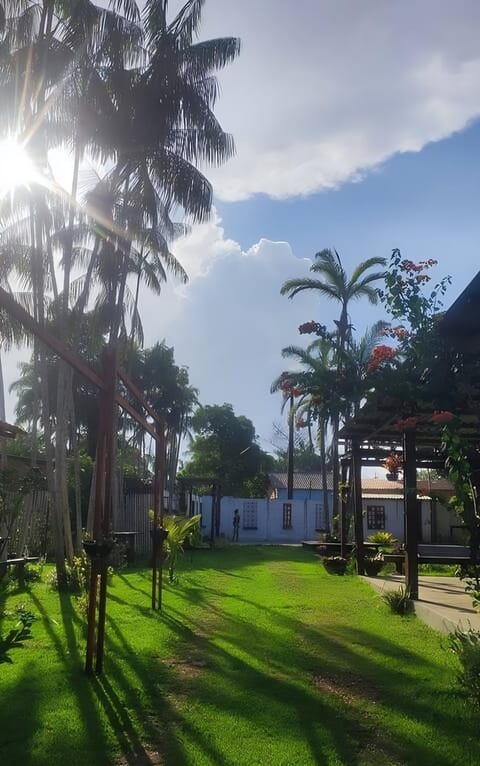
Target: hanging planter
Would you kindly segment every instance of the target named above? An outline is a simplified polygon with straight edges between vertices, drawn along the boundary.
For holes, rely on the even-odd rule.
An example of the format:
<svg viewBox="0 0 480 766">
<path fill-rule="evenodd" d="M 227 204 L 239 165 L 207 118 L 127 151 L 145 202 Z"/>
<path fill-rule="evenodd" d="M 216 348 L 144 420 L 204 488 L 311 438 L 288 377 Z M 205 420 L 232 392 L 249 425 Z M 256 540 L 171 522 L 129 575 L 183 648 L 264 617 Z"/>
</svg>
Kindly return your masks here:
<svg viewBox="0 0 480 766">
<path fill-rule="evenodd" d="M 399 477 L 398 471 L 394 471 L 396 472 L 391 472 L 386 474 L 386 479 L 389 481 L 397 481 Z"/>
<path fill-rule="evenodd" d="M 98 560 L 100 559 L 104 559 L 108 557 L 113 547 L 113 541 L 107 540 L 101 541 L 87 540 L 83 542 L 83 547 L 85 552 L 89 558 Z"/>
<path fill-rule="evenodd" d="M 383 466 L 387 470 L 386 479 L 390 481 L 394 481 L 398 480 L 399 476 L 403 466 L 403 462 L 402 457 L 398 454 L 392 452 L 384 461 Z"/>
<path fill-rule="evenodd" d="M 158 527 L 150 530 L 150 535 L 154 544 L 162 545 L 168 536 L 169 532 L 162 527 Z"/>
</svg>

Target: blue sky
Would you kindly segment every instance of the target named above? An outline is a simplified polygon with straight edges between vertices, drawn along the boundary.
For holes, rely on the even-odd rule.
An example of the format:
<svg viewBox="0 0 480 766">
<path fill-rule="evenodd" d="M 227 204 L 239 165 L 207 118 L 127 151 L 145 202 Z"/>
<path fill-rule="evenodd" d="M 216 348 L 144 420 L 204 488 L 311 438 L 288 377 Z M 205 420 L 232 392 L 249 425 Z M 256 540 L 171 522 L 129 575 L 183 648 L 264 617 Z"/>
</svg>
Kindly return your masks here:
<svg viewBox="0 0 480 766">
<path fill-rule="evenodd" d="M 221 168 L 204 169 L 214 186 L 216 208 L 209 222 L 193 227 L 191 235 L 171 247 L 191 278 L 187 287 L 168 283 L 159 299 L 143 291 L 141 309 L 147 346 L 163 339 L 175 348 L 176 363 L 186 366 L 204 404 L 232 403 L 236 413 L 252 418 L 263 448 L 272 450 L 273 421 L 280 421 L 280 398 L 269 393 L 271 381 L 288 365 L 281 357 L 281 347 L 309 342 L 297 334 L 299 323 L 314 318 L 331 325 L 338 312 L 336 306 L 305 293 L 290 301 L 278 294 L 286 278 L 307 276 L 313 254 L 324 247 L 337 247 L 348 271 L 368 256 L 386 256 L 397 246 L 411 260 L 432 257 L 440 262 L 435 276 L 453 275 L 453 283 L 446 303 L 452 302 L 480 267 L 480 218 L 478 209 L 480 181 L 480 3 L 476 0 L 405 0 L 295 0 L 206 0 L 201 38 L 232 35 L 242 38 L 241 57 L 220 74 L 221 96 L 215 110 L 222 125 L 235 136 L 237 156 Z M 352 307 L 352 322 L 359 331 L 380 317 L 380 311 L 360 302 Z M 15 353 L 5 365 L 6 384 L 17 376 Z"/>
<path fill-rule="evenodd" d="M 479 202 L 480 178 L 480 121 L 444 140 L 427 145 L 422 151 L 397 155 L 369 173 L 360 182 L 343 184 L 338 190 L 327 190 L 305 197 L 274 201 L 265 195 L 258 195 L 248 200 L 235 203 L 216 203 L 227 236 L 232 237 L 246 249 L 263 237 L 288 241 L 297 257 L 313 257 L 314 253 L 324 247 L 336 247 L 348 265 L 368 257 L 388 255 L 393 247 L 399 247 L 408 258 L 436 257 L 439 262 L 438 272 L 454 274 L 457 287 L 480 268 L 480 225 Z"/>
</svg>

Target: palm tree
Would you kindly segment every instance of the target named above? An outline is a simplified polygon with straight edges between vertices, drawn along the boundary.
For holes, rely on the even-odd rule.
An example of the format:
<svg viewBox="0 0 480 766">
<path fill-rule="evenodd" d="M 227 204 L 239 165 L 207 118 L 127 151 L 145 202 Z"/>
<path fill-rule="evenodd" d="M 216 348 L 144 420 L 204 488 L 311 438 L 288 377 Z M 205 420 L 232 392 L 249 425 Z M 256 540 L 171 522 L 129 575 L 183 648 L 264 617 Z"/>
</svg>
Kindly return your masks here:
<svg viewBox="0 0 480 766">
<path fill-rule="evenodd" d="M 349 319 L 349 306 L 351 301 L 366 297 L 374 305 L 378 300 L 378 292 L 373 283 L 383 279 L 385 275 L 384 271 L 367 272 L 374 267 L 383 267 L 387 264 L 384 258 L 374 257 L 360 263 L 349 278 L 344 268 L 340 257 L 336 250 L 325 249 L 315 254 L 315 260 L 310 268 L 311 272 L 321 276 L 316 278 L 303 278 L 286 280 L 281 289 L 281 294 L 292 298 L 300 292 L 307 290 L 315 290 L 321 295 L 340 303 L 341 307 L 340 319 L 336 322 L 340 349 L 344 348 L 351 335 L 351 325 Z"/>
<path fill-rule="evenodd" d="M 343 353 L 352 341 L 352 328 L 349 316 L 349 306 L 352 301 L 365 297 L 374 305 L 378 299 L 378 290 L 373 284 L 384 278 L 385 271 L 370 271 L 376 267 L 383 268 L 386 264 L 385 258 L 370 258 L 360 263 L 348 277 L 338 253 L 329 249 L 324 249 L 316 254 L 310 270 L 317 277 L 292 279 L 286 281 L 281 288 L 281 294 L 292 298 L 299 293 L 306 290 L 315 290 L 322 296 L 340 303 L 340 317 L 335 323 L 337 327 L 337 340 L 336 363 L 338 374 L 343 375 Z M 332 448 L 334 497 L 333 495 L 334 516 L 338 516 L 339 504 L 339 469 L 338 436 L 341 411 L 337 411 L 332 422 L 333 432 Z"/>
<path fill-rule="evenodd" d="M 305 349 L 297 346 L 288 346 L 282 350 L 282 356 L 293 360 L 300 364 L 299 370 L 284 372 L 272 383 L 271 391 L 284 390 L 285 379 L 291 383 L 291 389 L 297 396 L 291 415 L 299 423 L 307 423 L 310 447 L 313 451 L 312 423 L 317 422 L 317 432 L 315 441 L 318 446 L 325 514 L 329 519 L 329 503 L 327 473 L 327 456 L 326 441 L 328 424 L 333 420 L 338 407 L 334 351 L 332 343 L 326 339 L 317 339 Z"/>
</svg>

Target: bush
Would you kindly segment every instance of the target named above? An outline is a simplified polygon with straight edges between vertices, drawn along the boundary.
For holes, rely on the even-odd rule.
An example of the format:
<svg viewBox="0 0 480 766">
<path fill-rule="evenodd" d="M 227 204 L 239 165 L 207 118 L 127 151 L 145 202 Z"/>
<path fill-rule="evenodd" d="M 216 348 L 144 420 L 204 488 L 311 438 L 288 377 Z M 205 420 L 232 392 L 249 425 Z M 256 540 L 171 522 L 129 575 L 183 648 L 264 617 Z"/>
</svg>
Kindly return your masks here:
<svg viewBox="0 0 480 766">
<path fill-rule="evenodd" d="M 11 649 L 23 647 L 23 642 L 31 638 L 31 626 L 36 618 L 31 612 L 27 610 L 23 604 L 19 604 L 16 608 L 16 620 L 13 626 L 5 636 L 0 635 L 0 663 L 12 663 L 8 653 Z M 7 614 L 6 616 L 12 616 Z"/>
<path fill-rule="evenodd" d="M 467 695 L 473 700 L 476 706 L 480 707 L 480 633 L 470 629 L 466 631 L 456 628 L 449 638 L 451 648 L 457 656 L 461 665 L 461 671 L 458 675 L 458 679 Z"/>
<path fill-rule="evenodd" d="M 383 601 L 388 605 L 393 613 L 404 616 L 413 612 L 413 604 L 410 597 L 410 592 L 402 586 L 398 590 L 385 592 L 382 596 Z"/>
<path fill-rule="evenodd" d="M 77 593 L 81 593 L 87 589 L 90 577 L 90 561 L 85 553 L 80 556 L 74 557 L 72 565 L 66 562 L 65 569 L 66 571 L 65 582 L 61 584 L 61 588 L 70 592 Z M 49 587 L 53 590 L 59 590 L 59 584 L 56 569 L 52 569 L 47 576 L 46 580 Z"/>
<path fill-rule="evenodd" d="M 329 574 L 344 575 L 347 569 L 348 559 L 341 556 L 327 556 L 322 559 L 323 566 Z"/>
<path fill-rule="evenodd" d="M 43 568 L 45 563 L 45 559 L 41 559 L 38 563 L 27 563 L 24 568 L 24 579 L 25 583 L 37 582 L 41 581 Z M 19 571 L 17 567 L 11 567 L 9 574 L 10 581 L 19 581 Z"/>
<path fill-rule="evenodd" d="M 378 546 L 380 550 L 386 552 L 390 552 L 396 548 L 398 544 L 398 540 L 389 532 L 382 530 L 378 530 L 367 538 L 365 542 L 374 544 Z"/>
</svg>

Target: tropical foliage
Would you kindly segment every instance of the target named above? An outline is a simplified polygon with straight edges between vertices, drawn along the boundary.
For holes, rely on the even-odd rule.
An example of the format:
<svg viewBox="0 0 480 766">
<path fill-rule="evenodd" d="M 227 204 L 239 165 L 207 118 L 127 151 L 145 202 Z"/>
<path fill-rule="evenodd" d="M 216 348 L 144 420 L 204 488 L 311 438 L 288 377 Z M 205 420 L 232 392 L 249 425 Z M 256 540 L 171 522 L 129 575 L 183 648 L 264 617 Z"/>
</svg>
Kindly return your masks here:
<svg viewBox="0 0 480 766">
<path fill-rule="evenodd" d="M 13 190 L 3 172 L 2 183 L 10 193 L 0 203 L 0 281 L 3 287 L 16 282 L 24 291 L 17 296 L 41 325 L 48 326 L 56 336 L 95 366 L 103 346 L 118 347 L 121 355 L 144 342 L 138 297 L 142 283 L 158 295 L 169 274 L 184 282 L 187 276 L 170 249 L 173 239 L 188 230 L 188 222 L 206 220 L 212 205 L 212 187 L 198 167 L 222 163 L 234 153 L 233 138 L 223 130 L 213 112 L 219 91 L 215 73 L 235 59 L 239 51 L 238 39 L 198 40 L 204 0 L 188 0 L 171 16 L 168 0 L 149 0 L 141 6 L 128 0 L 103 4 L 86 1 L 61 3 L 4 0 L 0 17 L 0 96 L 2 104 L 0 142 L 18 157 L 16 180 L 25 182 Z M 23 368 L 24 379 L 17 387 L 22 399 L 18 415 L 30 424 L 34 446 L 41 430 L 47 461 L 47 479 L 54 521 L 57 569 L 64 569 L 64 555 L 72 561 L 75 547 L 79 551 L 82 508 L 76 507 L 76 536 L 72 531 L 67 479 L 67 456 L 78 464 L 81 440 L 86 432 L 90 454 L 96 443 L 96 392 L 62 363 L 51 364 L 51 355 L 34 339 L 31 364 Z M 178 455 L 179 434 L 185 429 L 189 403 L 175 400 L 168 423 L 169 463 L 172 474 Z M 3 347 L 18 341 L 18 328 L 1 315 Z M 52 170 L 68 158 L 69 190 L 60 189 Z M 178 382 L 186 394 L 188 378 Z"/>
<path fill-rule="evenodd" d="M 230 403 L 221 405 L 208 405 L 199 407 L 192 417 L 191 424 L 193 437 L 188 450 L 190 457 L 183 468 L 182 475 L 216 479 L 221 485 L 223 495 L 242 497 L 258 496 L 259 483 L 266 491 L 266 482 L 264 478 L 272 463 L 272 458 L 261 450 L 255 440 L 255 430 L 251 421 L 243 416 L 236 416 Z"/>
</svg>

